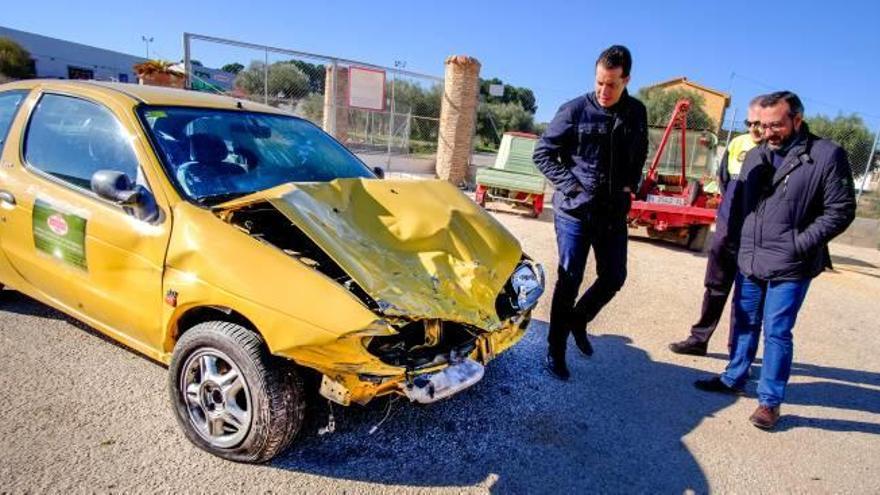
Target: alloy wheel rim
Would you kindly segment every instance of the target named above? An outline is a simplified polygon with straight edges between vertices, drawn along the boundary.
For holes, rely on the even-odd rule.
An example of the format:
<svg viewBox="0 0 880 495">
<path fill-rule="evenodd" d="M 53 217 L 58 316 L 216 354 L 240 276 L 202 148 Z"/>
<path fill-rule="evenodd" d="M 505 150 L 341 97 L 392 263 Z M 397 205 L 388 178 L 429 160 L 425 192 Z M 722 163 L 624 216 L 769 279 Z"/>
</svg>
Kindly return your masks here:
<svg viewBox="0 0 880 495">
<path fill-rule="evenodd" d="M 214 348 L 202 348 L 190 355 L 184 364 L 180 378 L 180 389 L 190 423 L 201 437 L 213 446 L 220 448 L 231 448 L 240 444 L 247 435 L 251 425 L 253 415 L 251 398 L 248 386 L 238 366 L 224 353 Z"/>
</svg>

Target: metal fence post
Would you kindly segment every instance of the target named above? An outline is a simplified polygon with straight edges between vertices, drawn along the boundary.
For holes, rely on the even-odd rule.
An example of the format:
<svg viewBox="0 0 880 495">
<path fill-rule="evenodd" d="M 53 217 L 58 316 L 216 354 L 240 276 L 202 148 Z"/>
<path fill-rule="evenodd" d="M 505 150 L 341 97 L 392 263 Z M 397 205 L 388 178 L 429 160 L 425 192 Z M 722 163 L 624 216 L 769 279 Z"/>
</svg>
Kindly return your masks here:
<svg viewBox="0 0 880 495">
<path fill-rule="evenodd" d="M 392 143 L 394 132 L 395 95 L 395 84 L 397 76 L 397 70 L 392 72 L 391 98 L 389 122 L 388 139 L 387 149 L 386 166 L 387 171 L 391 171 L 391 161 Z"/>
<path fill-rule="evenodd" d="M 268 105 L 268 79 L 269 75 L 268 74 L 269 70 L 268 63 L 268 47 L 265 51 L 264 68 L 264 103 Z"/>
<path fill-rule="evenodd" d="M 338 87 L 337 83 L 338 79 L 338 62 L 334 59 L 332 63 L 331 88 L 331 93 L 332 97 L 330 101 L 330 109 L 331 113 L 329 117 L 329 121 L 331 130 L 330 134 L 336 137 L 337 135 L 337 115 L 338 111 L 337 107 L 338 103 Z M 325 93 L 327 90 L 325 87 Z"/>
<path fill-rule="evenodd" d="M 734 108 L 733 111 L 731 121 L 726 140 L 725 145 L 725 151 L 729 145 L 731 138 L 731 136 L 735 128 L 736 117 L 738 108 Z"/>
<path fill-rule="evenodd" d="M 183 41 L 184 43 L 184 60 L 185 80 L 184 85 L 185 89 L 192 89 L 191 71 L 192 73 L 191 60 L 191 37 L 190 33 L 184 33 Z"/>
<path fill-rule="evenodd" d="M 871 151 L 868 156 L 862 180 L 856 198 L 857 204 L 864 190 L 869 174 L 871 167 L 872 161 L 877 148 L 878 142 L 880 139 L 880 129 L 878 129 L 872 147 Z"/>
</svg>

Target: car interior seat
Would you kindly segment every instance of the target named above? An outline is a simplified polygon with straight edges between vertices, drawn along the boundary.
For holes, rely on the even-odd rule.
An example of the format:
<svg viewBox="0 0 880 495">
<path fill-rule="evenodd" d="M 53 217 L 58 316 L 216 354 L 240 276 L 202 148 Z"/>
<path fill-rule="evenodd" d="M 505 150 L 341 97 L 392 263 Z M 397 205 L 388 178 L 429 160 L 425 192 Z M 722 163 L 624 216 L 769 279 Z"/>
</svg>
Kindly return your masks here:
<svg viewBox="0 0 880 495">
<path fill-rule="evenodd" d="M 176 174 L 179 182 L 189 195 L 195 197 L 214 194 L 220 194 L 229 190 L 228 185 L 230 178 L 247 172 L 242 166 L 225 161 L 229 154 L 226 144 L 220 137 L 212 134 L 198 133 L 192 135 L 189 140 L 189 153 L 191 161 L 182 164 L 178 169 Z"/>
</svg>

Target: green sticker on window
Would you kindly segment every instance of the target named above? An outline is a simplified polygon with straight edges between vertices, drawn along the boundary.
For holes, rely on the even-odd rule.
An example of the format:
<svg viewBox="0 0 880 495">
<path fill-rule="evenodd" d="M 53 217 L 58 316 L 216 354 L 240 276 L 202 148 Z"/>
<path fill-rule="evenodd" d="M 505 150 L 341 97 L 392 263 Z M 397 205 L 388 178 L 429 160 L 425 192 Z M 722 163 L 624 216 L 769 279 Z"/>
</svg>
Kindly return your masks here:
<svg viewBox="0 0 880 495">
<path fill-rule="evenodd" d="M 157 118 L 155 119 L 167 117 L 167 115 L 165 111 L 155 110 L 150 110 L 152 111 L 147 111 L 146 114 L 147 118 Z"/>
<path fill-rule="evenodd" d="M 87 271 L 87 263 L 85 249 L 86 219 L 79 216 L 62 212 L 45 202 L 36 199 L 33 210 L 33 234 L 36 249 L 45 253 L 63 262 Z"/>
</svg>

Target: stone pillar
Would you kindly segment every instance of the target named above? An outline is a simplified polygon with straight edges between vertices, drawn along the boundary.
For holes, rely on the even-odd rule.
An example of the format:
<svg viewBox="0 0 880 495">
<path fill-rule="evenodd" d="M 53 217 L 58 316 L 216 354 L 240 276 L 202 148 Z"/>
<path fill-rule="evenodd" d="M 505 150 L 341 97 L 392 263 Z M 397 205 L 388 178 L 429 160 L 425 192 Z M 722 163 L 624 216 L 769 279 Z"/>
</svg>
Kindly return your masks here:
<svg viewBox="0 0 880 495">
<path fill-rule="evenodd" d="M 325 71 L 325 89 L 322 128 L 344 144 L 347 140 L 348 124 L 348 93 L 349 75 L 348 68 L 331 65 L 327 65 Z"/>
<path fill-rule="evenodd" d="M 446 58 L 444 91 L 441 109 L 436 168 L 437 176 L 456 185 L 465 183 L 467 176 L 475 127 L 479 85 L 479 73 L 481 65 L 478 60 L 472 57 L 458 55 Z"/>
</svg>

